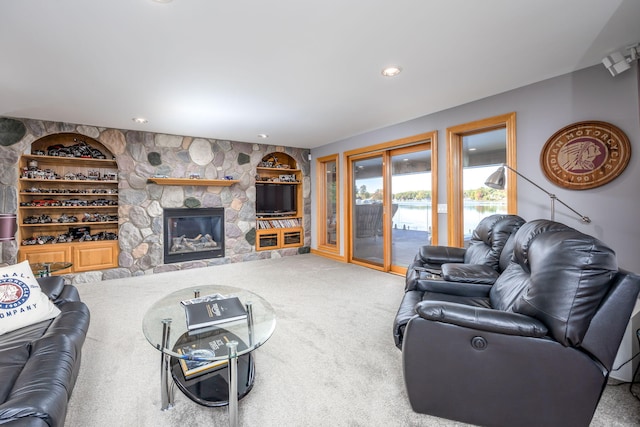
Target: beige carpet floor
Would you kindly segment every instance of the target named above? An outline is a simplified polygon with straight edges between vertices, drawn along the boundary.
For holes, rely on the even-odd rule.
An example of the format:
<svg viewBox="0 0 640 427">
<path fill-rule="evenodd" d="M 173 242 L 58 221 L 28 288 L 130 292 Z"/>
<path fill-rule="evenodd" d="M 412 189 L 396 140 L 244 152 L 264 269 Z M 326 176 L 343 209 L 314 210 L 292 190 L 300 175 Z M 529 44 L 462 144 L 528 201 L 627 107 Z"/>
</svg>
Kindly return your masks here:
<svg viewBox="0 0 640 427">
<path fill-rule="evenodd" d="M 256 261 L 77 285 L 82 298 L 91 310 L 91 325 L 83 350 L 83 360 L 77 383 L 70 401 L 66 422 L 66 427 L 133 426 L 227 426 L 227 407 L 207 408 L 195 404 L 175 389 L 176 406 L 168 411 L 160 411 L 160 354 L 145 339 L 141 327 L 144 314 L 153 303 L 172 291 L 185 287 L 209 284 L 229 285 L 248 289 L 267 299 L 275 309 L 278 323 L 271 339 L 256 351 L 256 378 L 253 390 L 239 402 L 240 426 L 457 426 L 462 424 L 412 412 L 406 396 L 401 372 L 401 352 L 392 344 L 392 323 L 403 293 L 404 278 L 353 265 L 340 263 L 310 254 L 298 256 Z M 640 426 L 640 402 L 630 396 L 626 387 L 607 387 L 591 426 Z"/>
</svg>

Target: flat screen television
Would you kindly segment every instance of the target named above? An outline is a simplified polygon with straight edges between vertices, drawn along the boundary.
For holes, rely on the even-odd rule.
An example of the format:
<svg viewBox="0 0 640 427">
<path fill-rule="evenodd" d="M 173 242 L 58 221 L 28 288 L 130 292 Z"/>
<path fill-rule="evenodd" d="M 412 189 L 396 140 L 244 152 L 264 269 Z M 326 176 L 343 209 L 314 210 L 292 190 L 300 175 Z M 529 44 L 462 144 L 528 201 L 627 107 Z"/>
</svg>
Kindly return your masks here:
<svg viewBox="0 0 640 427">
<path fill-rule="evenodd" d="M 295 215 L 297 212 L 296 200 L 297 200 L 296 194 L 297 186 L 285 184 L 260 184 L 256 183 L 256 213 L 258 216 Z"/>
</svg>

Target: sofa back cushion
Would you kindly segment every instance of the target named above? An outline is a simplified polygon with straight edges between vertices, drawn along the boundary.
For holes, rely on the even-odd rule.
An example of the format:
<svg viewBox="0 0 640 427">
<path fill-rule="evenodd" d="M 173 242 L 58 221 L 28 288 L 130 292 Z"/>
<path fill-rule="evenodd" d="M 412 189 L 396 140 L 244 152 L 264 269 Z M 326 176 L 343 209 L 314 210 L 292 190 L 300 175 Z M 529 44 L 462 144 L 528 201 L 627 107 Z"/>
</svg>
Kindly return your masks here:
<svg viewBox="0 0 640 427">
<path fill-rule="evenodd" d="M 516 232 L 525 221 L 520 217 L 516 215 L 512 215 L 494 214 L 482 219 L 474 231 L 470 240 L 465 256 L 464 262 L 467 264 L 480 264 L 487 265 L 496 270 L 500 269 L 499 268 L 500 257 L 510 235 Z"/>
<path fill-rule="evenodd" d="M 579 346 L 597 309 L 608 290 L 618 269 L 614 251 L 596 238 L 577 231 L 565 225 L 545 220 L 537 220 L 526 224 L 517 232 L 512 261 L 496 282 L 490 293 L 492 307 L 502 310 L 515 312 L 533 317 L 541 321 L 548 327 L 550 335 L 556 340 L 566 346 Z"/>
</svg>

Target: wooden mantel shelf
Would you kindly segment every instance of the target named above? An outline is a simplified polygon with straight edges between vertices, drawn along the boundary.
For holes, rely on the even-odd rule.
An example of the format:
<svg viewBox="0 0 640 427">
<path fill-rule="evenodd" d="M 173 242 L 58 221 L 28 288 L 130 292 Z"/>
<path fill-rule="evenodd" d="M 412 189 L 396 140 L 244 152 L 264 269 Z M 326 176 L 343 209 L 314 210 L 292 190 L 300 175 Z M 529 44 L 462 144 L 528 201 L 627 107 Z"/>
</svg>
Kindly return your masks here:
<svg viewBox="0 0 640 427">
<path fill-rule="evenodd" d="M 151 177 L 153 178 L 148 178 L 148 182 L 151 182 L 160 185 L 187 186 L 230 186 L 240 181 L 236 180 L 205 179 L 177 178 L 163 178 Z"/>
</svg>

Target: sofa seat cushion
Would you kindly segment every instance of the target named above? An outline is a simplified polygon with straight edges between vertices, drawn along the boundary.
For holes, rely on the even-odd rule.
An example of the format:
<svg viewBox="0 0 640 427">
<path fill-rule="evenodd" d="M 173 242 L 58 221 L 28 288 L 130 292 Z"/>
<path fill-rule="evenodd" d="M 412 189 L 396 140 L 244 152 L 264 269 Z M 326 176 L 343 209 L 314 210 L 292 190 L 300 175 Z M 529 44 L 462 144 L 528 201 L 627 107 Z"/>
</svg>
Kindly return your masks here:
<svg viewBox="0 0 640 427">
<path fill-rule="evenodd" d="M 3 378 L 0 382 L 0 402 L 6 401 L 8 396 L 12 389 L 13 385 L 20 374 L 24 366 L 30 355 L 31 346 L 29 342 L 19 342 L 11 346 L 4 346 L 0 351 L 0 378 Z"/>
<path fill-rule="evenodd" d="M 56 317 L 61 312 L 49 299 L 47 295 L 41 291 L 40 287 L 30 268 L 28 261 L 24 261 L 16 265 L 0 268 L 0 335 L 36 323 Z"/>
</svg>

